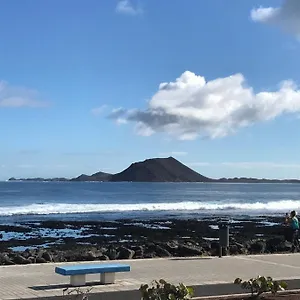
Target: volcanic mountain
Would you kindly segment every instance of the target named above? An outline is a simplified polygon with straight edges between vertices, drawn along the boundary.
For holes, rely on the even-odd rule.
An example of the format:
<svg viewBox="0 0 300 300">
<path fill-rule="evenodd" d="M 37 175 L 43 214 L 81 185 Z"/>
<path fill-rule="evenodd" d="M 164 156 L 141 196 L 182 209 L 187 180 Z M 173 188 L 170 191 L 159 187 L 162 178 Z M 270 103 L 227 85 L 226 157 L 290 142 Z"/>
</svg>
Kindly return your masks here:
<svg viewBox="0 0 300 300">
<path fill-rule="evenodd" d="M 166 158 L 156 158 L 148 159 L 144 161 L 131 164 L 128 168 L 123 171 L 112 176 L 109 181 L 119 182 L 121 181 L 144 182 L 209 182 L 213 180 L 200 174 L 191 169 L 172 157 Z"/>
</svg>

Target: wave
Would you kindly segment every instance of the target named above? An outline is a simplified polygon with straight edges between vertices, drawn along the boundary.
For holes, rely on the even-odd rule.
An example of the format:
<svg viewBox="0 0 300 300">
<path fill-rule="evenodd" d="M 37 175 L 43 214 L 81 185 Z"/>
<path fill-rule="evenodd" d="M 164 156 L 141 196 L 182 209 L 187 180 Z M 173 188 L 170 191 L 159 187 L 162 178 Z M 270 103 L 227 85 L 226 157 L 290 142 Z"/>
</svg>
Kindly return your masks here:
<svg viewBox="0 0 300 300">
<path fill-rule="evenodd" d="M 0 207 L 0 216 L 27 215 L 38 215 L 61 214 L 95 213 L 110 213 L 149 211 L 147 212 L 156 211 L 181 211 L 202 212 L 233 211 L 241 213 L 244 212 L 260 212 L 267 213 L 286 212 L 292 210 L 300 210 L 300 201 L 290 200 L 282 200 L 280 201 L 245 203 L 217 203 L 185 202 L 163 203 L 149 203 L 127 204 L 85 204 L 49 203 L 33 204 L 22 206 L 8 206 Z"/>
</svg>

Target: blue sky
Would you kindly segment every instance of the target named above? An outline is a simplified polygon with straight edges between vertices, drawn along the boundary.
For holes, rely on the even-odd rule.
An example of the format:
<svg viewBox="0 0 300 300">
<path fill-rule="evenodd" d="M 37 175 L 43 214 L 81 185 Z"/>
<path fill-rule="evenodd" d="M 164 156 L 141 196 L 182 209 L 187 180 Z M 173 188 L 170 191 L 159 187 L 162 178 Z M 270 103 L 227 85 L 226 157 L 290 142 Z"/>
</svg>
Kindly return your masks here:
<svg viewBox="0 0 300 300">
<path fill-rule="evenodd" d="M 186 1 L 172 0 L 91 1 L 67 0 L 21 1 L 11 0 L 0 3 L 0 138 L 0 181 L 9 177 L 60 176 L 72 177 L 84 173 L 89 174 L 98 171 L 117 172 L 127 167 L 131 162 L 153 157 L 173 156 L 206 176 L 217 177 L 247 176 L 279 178 L 300 178 L 300 150 L 299 130 L 300 94 L 297 85 L 300 81 L 300 40 L 300 6 L 296 0 L 249 0 L 245 1 L 195 0 Z"/>
</svg>

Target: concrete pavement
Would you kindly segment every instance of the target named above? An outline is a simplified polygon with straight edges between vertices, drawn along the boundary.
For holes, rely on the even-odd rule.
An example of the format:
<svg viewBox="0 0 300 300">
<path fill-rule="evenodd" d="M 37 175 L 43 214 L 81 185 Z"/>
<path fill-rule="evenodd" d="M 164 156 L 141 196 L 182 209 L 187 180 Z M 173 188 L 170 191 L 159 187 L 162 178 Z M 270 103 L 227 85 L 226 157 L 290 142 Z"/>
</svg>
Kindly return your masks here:
<svg viewBox="0 0 300 300">
<path fill-rule="evenodd" d="M 287 280 L 291 288 L 300 288 L 300 254 L 277 254 L 271 255 L 230 256 L 221 258 L 215 257 L 168 258 L 158 259 L 119 261 L 122 263 L 128 263 L 131 267 L 131 272 L 121 273 L 116 274 L 116 283 L 111 285 L 98 285 L 100 275 L 88 275 L 86 280 L 90 283 L 82 290 L 92 287 L 89 299 L 103 299 L 107 300 L 112 299 L 132 299 L 140 299 L 138 289 L 142 283 L 149 283 L 153 280 L 162 278 L 172 283 L 176 284 L 180 282 L 195 288 L 196 296 L 201 296 L 233 293 L 237 293 L 241 292 L 240 288 L 232 284 L 236 277 L 247 279 L 259 275 L 270 276 L 276 279 L 282 279 Z M 64 265 L 67 263 L 59 264 L 50 264 L 42 264 L 7 266 L 0 267 L 0 299 L 35 299 L 39 298 L 52 299 L 58 297 L 62 297 L 64 288 L 68 287 L 69 282 L 69 278 L 54 273 L 55 266 L 60 265 Z M 97 262 L 83 262 L 86 264 L 92 264 Z M 101 261 L 100 263 L 111 263 Z"/>
</svg>

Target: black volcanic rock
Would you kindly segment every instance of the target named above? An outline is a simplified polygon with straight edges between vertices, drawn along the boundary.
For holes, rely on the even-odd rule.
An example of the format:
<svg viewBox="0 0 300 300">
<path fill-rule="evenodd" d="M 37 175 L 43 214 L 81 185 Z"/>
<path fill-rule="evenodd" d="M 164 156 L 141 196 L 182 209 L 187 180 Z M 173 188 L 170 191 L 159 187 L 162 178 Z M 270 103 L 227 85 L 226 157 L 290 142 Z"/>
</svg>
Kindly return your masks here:
<svg viewBox="0 0 300 300">
<path fill-rule="evenodd" d="M 91 175 L 89 175 L 83 174 L 75 178 L 72 178 L 71 181 L 109 181 L 112 175 L 112 174 L 107 173 L 103 172 L 98 172 Z"/>
<path fill-rule="evenodd" d="M 139 182 L 210 182 L 212 179 L 205 177 L 191 169 L 172 157 L 168 158 L 160 158 L 148 159 L 142 162 L 138 162 L 131 164 L 128 168 L 121 172 L 112 176 L 110 181 L 117 182 L 125 181 L 130 182 L 130 181 Z"/>
</svg>

